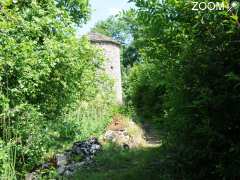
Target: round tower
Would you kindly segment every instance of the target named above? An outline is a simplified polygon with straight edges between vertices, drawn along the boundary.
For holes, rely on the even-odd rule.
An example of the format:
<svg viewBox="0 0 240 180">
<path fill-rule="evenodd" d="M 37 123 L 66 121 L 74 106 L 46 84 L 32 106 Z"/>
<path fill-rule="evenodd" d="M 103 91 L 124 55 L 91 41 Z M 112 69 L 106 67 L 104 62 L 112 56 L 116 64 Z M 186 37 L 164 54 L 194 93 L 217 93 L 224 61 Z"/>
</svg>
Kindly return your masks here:
<svg viewBox="0 0 240 180">
<path fill-rule="evenodd" d="M 121 104 L 123 103 L 122 96 L 122 90 L 121 73 L 120 54 L 120 43 L 117 42 L 111 38 L 107 36 L 97 33 L 92 33 L 92 32 L 88 34 L 91 43 L 95 44 L 102 49 L 106 58 L 106 63 L 105 61 L 104 67 L 106 72 L 114 81 L 114 89 L 117 103 Z"/>
</svg>

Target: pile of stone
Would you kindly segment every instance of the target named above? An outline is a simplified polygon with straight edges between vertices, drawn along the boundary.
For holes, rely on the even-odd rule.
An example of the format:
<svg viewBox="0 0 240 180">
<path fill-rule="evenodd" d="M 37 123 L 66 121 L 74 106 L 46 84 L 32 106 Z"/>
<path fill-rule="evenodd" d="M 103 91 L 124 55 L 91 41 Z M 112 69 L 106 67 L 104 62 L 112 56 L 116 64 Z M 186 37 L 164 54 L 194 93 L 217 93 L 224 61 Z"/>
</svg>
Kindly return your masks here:
<svg viewBox="0 0 240 180">
<path fill-rule="evenodd" d="M 40 173 L 42 169 L 48 169 L 52 167 L 56 168 L 59 175 L 64 176 L 70 176 L 74 174 L 78 169 L 89 166 L 93 161 L 93 159 L 96 154 L 96 153 L 100 151 L 102 147 L 100 143 L 98 142 L 97 138 L 91 138 L 91 139 L 84 141 L 75 142 L 72 147 L 73 148 L 64 151 L 64 153 L 59 154 L 55 155 L 55 158 L 53 158 L 52 162 L 48 162 L 43 164 L 36 170 L 35 170 L 27 175 L 25 179 L 28 180 L 37 180 Z"/>
<path fill-rule="evenodd" d="M 103 136 L 100 138 L 104 141 L 111 142 L 118 145 L 122 146 L 125 149 L 130 149 L 134 148 L 143 147 L 146 143 L 144 135 L 144 133 L 140 127 L 135 123 L 132 121 L 127 121 L 122 119 L 118 117 L 119 118 L 114 119 L 112 123 L 109 126 L 107 130 Z"/>
<path fill-rule="evenodd" d="M 58 154 L 56 155 L 56 159 L 57 171 L 59 175 L 63 175 L 68 176 L 72 175 L 76 170 L 92 162 L 92 160 L 98 151 L 99 152 L 101 149 L 101 145 L 98 141 L 97 138 L 92 138 L 90 139 L 85 141 L 75 142 L 73 145 L 72 149 L 68 150 L 67 150 L 62 154 Z"/>
<path fill-rule="evenodd" d="M 122 147 L 126 149 L 134 147 L 134 141 L 133 139 L 126 130 L 107 130 L 103 137 L 104 142 L 105 141 L 109 141 L 117 144 L 122 146 Z"/>
</svg>

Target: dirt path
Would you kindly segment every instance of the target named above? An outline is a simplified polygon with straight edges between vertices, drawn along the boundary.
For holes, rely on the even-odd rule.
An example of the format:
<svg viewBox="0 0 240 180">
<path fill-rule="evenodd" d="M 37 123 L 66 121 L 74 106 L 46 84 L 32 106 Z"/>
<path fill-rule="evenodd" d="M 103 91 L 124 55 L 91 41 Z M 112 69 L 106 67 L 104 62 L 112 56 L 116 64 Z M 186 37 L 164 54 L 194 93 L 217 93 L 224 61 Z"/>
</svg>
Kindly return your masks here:
<svg viewBox="0 0 240 180">
<path fill-rule="evenodd" d="M 149 145 L 156 146 L 160 146 L 161 144 L 160 135 L 157 129 L 152 124 L 148 123 L 145 122 L 142 126 L 143 129 L 145 133 L 144 133 L 146 140 L 147 141 Z"/>
<path fill-rule="evenodd" d="M 126 145 L 130 147 L 128 148 L 144 148 L 159 147 L 161 144 L 160 136 L 159 132 L 154 125 L 150 122 L 146 122 L 143 124 L 136 122 L 133 120 L 129 118 L 127 118 L 123 116 L 118 116 L 114 117 L 112 122 L 107 129 L 107 130 L 103 138 L 104 139 L 108 141 L 111 141 L 121 146 L 125 144 Z"/>
<path fill-rule="evenodd" d="M 157 129 L 152 124 L 145 122 L 142 126 L 143 132 L 144 130 L 144 135 L 147 142 L 147 145 L 151 147 L 158 147 L 162 144 L 161 143 L 160 135 Z"/>
<path fill-rule="evenodd" d="M 121 143 L 122 134 L 119 138 L 115 138 L 117 143 L 103 144 L 103 149 L 96 157 L 92 166 L 79 170 L 72 179 L 75 180 L 81 179 L 82 180 L 123 180 L 127 179 L 132 180 L 161 180 L 162 178 L 159 168 L 160 168 L 160 160 L 161 154 L 158 147 L 160 147 L 161 143 L 160 136 L 157 129 L 151 123 L 147 123 L 141 124 L 136 123 L 130 119 L 125 121 L 120 117 L 117 117 L 109 127 L 109 131 L 117 134 L 120 132 L 128 132 L 134 141 L 136 146 L 132 148 L 130 144 L 129 145 L 130 149 L 126 149 L 122 147 Z"/>
</svg>

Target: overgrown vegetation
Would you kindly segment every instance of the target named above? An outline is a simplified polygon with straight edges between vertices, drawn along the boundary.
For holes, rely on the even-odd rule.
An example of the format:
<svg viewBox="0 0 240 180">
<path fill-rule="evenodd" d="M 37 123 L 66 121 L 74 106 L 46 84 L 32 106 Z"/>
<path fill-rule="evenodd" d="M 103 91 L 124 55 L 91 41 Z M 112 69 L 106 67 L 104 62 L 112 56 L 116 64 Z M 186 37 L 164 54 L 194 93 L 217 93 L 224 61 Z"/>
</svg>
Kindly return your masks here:
<svg viewBox="0 0 240 180">
<path fill-rule="evenodd" d="M 131 10 L 133 22 L 129 27 L 130 31 L 124 31 L 128 28 L 118 28 L 119 35 L 112 33 L 113 38 L 125 33 L 130 33 L 133 39 L 130 44 L 134 44 L 135 51 L 140 55 L 128 63 L 131 67 L 125 80 L 125 97 L 128 105 L 133 105 L 138 116 L 155 124 L 163 136 L 162 156 L 163 164 L 160 172 L 163 179 L 232 179 L 240 177 L 239 170 L 240 166 L 239 151 L 239 101 L 239 71 L 239 38 L 238 5 L 229 12 L 227 8 L 223 11 L 192 11 L 193 4 L 189 0 L 183 1 L 167 0 L 162 2 L 157 0 L 132 0 L 136 6 L 135 10 Z M 99 23 L 95 29 L 104 32 L 118 32 L 113 28 L 108 28 L 107 24 L 117 24 L 110 19 L 105 22 Z M 130 22 L 126 19 L 130 19 L 117 16 L 115 22 L 124 20 L 126 26 Z M 222 2 L 229 4 L 227 0 Z M 129 57 L 125 55 L 126 60 Z M 102 28 L 99 29 L 100 23 Z"/>
<path fill-rule="evenodd" d="M 64 146 L 69 138 L 73 140 L 85 138 L 91 135 L 98 134 L 103 130 L 111 114 L 111 83 L 99 68 L 103 61 L 103 57 L 100 51 L 91 45 L 85 37 L 77 39 L 73 28 L 76 23 L 81 23 L 87 19 L 89 10 L 88 1 L 81 0 L 69 1 L 57 1 L 53 0 L 41 1 L 13 1 L 0 1 L 0 95 L 0 117 L 1 121 L 0 132 L 0 179 L 11 179 L 22 178 L 25 174 L 43 161 L 45 156 L 51 152 L 58 144 Z M 98 117 L 98 121 L 94 120 Z"/>
<path fill-rule="evenodd" d="M 122 44 L 122 65 L 124 92 L 126 107 L 123 112 L 134 111 L 139 119 L 150 122 L 155 125 L 162 136 L 162 145 L 160 149 L 153 150 L 123 150 L 116 147 L 109 146 L 97 157 L 96 162 L 90 170 L 82 169 L 81 174 L 77 174 L 75 178 L 110 179 L 161 179 L 165 180 L 180 179 L 192 180 L 199 179 L 240 179 L 240 138 L 239 129 L 240 109 L 239 92 L 240 88 L 239 57 L 239 9 L 238 5 L 230 10 L 216 11 L 192 11 L 193 4 L 188 0 L 183 1 L 171 0 L 130 0 L 137 6 L 133 9 L 98 23 L 92 30 L 112 37 Z M 100 67 L 104 59 L 100 51 L 91 45 L 85 37 L 77 39 L 73 28 L 87 20 L 89 15 L 89 5 L 87 0 L 50 0 L 38 1 L 32 0 L 22 1 L 0 0 L 0 118 L 1 122 L 0 131 L 0 179 L 12 179 L 23 178 L 26 173 L 57 152 L 64 149 L 76 140 L 82 140 L 92 136 L 98 136 L 103 132 L 113 113 L 113 106 L 110 81 L 105 76 Z M 118 177 L 120 170 L 122 174 Z M 230 3 L 222 0 L 226 4 Z"/>
<path fill-rule="evenodd" d="M 240 168 L 239 133 L 239 70 L 239 35 L 238 16 L 238 8 L 229 12 L 225 11 L 191 11 L 192 5 L 191 1 L 164 1 L 164 3 L 154 0 L 143 1 L 134 0 L 137 7 L 137 16 L 138 28 L 134 35 L 136 45 L 144 62 L 134 67 L 130 75 L 130 87 L 131 99 L 135 108 L 140 115 L 146 115 L 152 117 L 161 127 L 161 131 L 167 132 L 163 140 L 166 154 L 162 168 L 162 175 L 168 174 L 169 179 L 232 179 L 240 177 L 238 169 Z"/>
<path fill-rule="evenodd" d="M 162 158 L 161 177 L 165 179 L 231 179 L 240 177 L 238 170 L 240 166 L 239 151 L 239 106 L 238 93 L 239 89 L 239 74 L 237 70 L 239 66 L 239 34 L 238 9 L 219 11 L 191 11 L 193 4 L 189 1 L 181 1 L 169 0 L 162 2 L 155 0 L 134 0 L 136 9 L 97 24 L 93 30 L 110 35 L 117 40 L 125 33 L 132 36 L 132 40 L 128 45 L 134 45 L 134 52 L 130 52 L 135 59 L 129 59 L 127 55 L 123 53 L 123 59 L 130 60 L 127 65 L 127 76 L 125 76 L 125 100 L 129 108 L 133 106 L 138 116 L 155 124 L 163 135 Z M 122 26 L 116 26 L 120 21 Z M 225 4 L 230 4 L 226 0 Z"/>
<path fill-rule="evenodd" d="M 89 169 L 81 169 L 72 179 L 95 180 L 104 180 L 108 179 L 117 180 L 129 179 L 134 180 L 155 180 L 163 178 L 159 172 L 159 163 L 155 160 L 158 159 L 160 154 L 158 149 L 141 149 L 125 150 L 120 147 L 113 144 L 108 144 L 104 146 L 103 151 L 96 157 L 96 161 L 94 165 L 90 166 Z"/>
</svg>

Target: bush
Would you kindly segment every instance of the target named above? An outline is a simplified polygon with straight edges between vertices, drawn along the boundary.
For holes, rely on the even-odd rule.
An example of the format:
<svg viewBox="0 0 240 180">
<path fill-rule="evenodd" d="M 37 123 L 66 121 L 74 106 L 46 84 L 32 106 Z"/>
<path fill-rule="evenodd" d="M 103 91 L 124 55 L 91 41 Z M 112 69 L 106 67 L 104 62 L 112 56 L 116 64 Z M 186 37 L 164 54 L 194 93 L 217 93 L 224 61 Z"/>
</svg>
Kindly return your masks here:
<svg viewBox="0 0 240 180">
<path fill-rule="evenodd" d="M 135 42 L 144 61 L 142 65 L 137 65 L 133 71 L 130 89 L 133 89 L 130 94 L 137 109 L 139 108 L 144 113 L 154 114 L 150 107 L 156 107 L 160 104 L 163 110 L 158 109 L 158 118 L 163 120 L 163 129 L 167 130 L 163 143 L 165 156 L 163 156 L 162 173 L 171 179 L 238 179 L 240 176 L 238 169 L 240 168 L 239 159 L 240 152 L 239 147 L 239 111 L 240 104 L 238 99 L 239 95 L 239 52 L 238 44 L 239 35 L 238 20 L 239 14 L 237 8 L 230 13 L 223 11 L 191 11 L 192 5 L 189 1 L 166 1 L 163 3 L 153 0 L 144 1 L 140 0 L 136 0 L 138 18 L 137 19 L 139 28 L 135 36 Z M 163 103 L 159 103 L 155 93 L 157 85 L 164 81 Z M 152 73 L 152 69 L 156 69 L 155 73 Z"/>
<path fill-rule="evenodd" d="M 56 140 L 51 134 L 54 126 L 56 131 L 61 133 L 65 127 L 58 125 L 62 123 L 70 125 L 69 119 L 63 119 L 63 114 L 70 114 L 78 102 L 89 102 L 94 100 L 97 95 L 103 92 L 109 92 L 109 87 L 99 88 L 99 84 L 110 86 L 104 78 L 99 68 L 103 61 L 102 55 L 100 51 L 91 45 L 86 37 L 77 40 L 73 27 L 77 24 L 86 20 L 89 12 L 88 2 L 83 0 L 79 0 L 68 2 L 64 0 L 30 1 L 0 1 L 0 5 L 1 9 L 0 14 L 0 90 L 0 118 L 1 122 L 0 131 L 1 146 L 0 155 L 0 171 L 5 177 L 12 179 L 15 175 L 19 177 L 24 176 L 24 172 L 32 169 L 41 163 L 45 154 L 49 152 Z M 85 132 L 89 134 L 89 130 L 82 130 L 84 126 L 76 127 L 74 139 L 77 135 Z M 81 117 L 78 122 L 82 121 L 93 116 L 91 115 L 85 117 Z M 86 109 L 82 109 L 81 116 L 84 116 Z M 106 114 L 102 115 L 105 119 Z M 106 109 L 102 110 L 107 113 Z"/>
<path fill-rule="evenodd" d="M 158 68 L 153 64 L 149 63 L 144 63 L 142 64 L 138 64 L 133 67 L 130 72 L 128 79 L 130 86 L 127 90 L 126 94 L 128 95 L 127 99 L 128 103 L 130 101 L 135 108 L 137 114 L 147 119 L 161 116 L 163 113 L 163 105 L 165 90 L 165 85 L 163 80 L 155 79 L 161 77 L 162 75 Z"/>
</svg>

